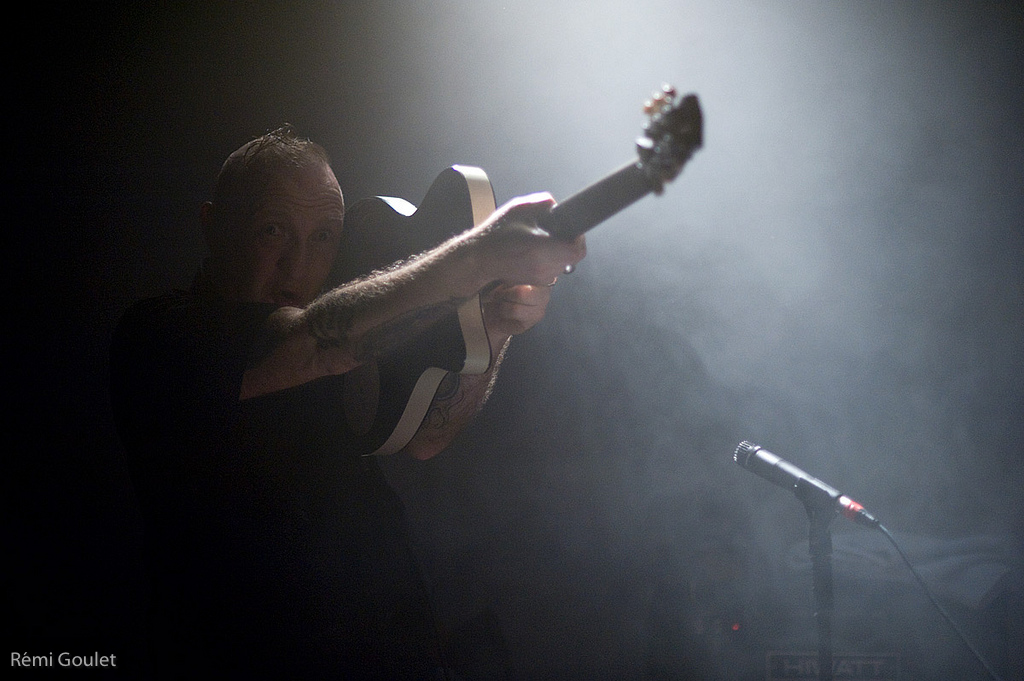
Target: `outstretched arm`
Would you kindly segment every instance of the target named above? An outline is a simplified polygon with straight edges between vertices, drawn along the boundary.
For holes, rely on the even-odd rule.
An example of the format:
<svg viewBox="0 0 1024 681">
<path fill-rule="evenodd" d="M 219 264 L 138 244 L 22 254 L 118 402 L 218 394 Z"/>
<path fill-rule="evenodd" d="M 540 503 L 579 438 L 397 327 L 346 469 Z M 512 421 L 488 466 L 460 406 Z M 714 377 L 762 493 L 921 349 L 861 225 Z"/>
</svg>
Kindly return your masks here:
<svg viewBox="0 0 1024 681">
<path fill-rule="evenodd" d="M 586 253 L 582 238 L 571 242 L 557 240 L 536 228 L 536 219 L 552 207 L 553 199 L 545 194 L 518 198 L 499 209 L 486 222 L 401 265 L 327 292 L 305 308 L 281 308 L 271 318 L 279 339 L 273 350 L 245 373 L 241 394 L 243 399 L 287 388 L 327 375 L 346 373 L 412 338 L 493 282 L 502 283 L 491 294 L 543 290 L 568 265 L 577 263 Z M 508 309 L 530 309 L 525 303 L 496 298 L 484 309 L 492 325 L 487 328 L 492 347 L 503 347 L 509 336 L 535 324 L 543 314 L 543 305 L 519 320 Z M 491 377 L 479 377 L 485 384 L 472 386 L 471 394 L 485 396 Z M 538 294 L 546 305 L 547 291 Z M 470 388 L 459 384 L 463 394 Z"/>
</svg>

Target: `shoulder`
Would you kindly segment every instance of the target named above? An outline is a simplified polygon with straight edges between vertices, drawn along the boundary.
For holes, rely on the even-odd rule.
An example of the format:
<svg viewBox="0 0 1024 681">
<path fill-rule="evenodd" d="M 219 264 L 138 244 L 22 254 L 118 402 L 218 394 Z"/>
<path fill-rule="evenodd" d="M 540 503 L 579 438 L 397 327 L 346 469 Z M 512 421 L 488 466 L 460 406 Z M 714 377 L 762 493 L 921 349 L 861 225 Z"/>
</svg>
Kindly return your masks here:
<svg viewBox="0 0 1024 681">
<path fill-rule="evenodd" d="M 190 291 L 172 291 L 165 294 L 136 302 L 125 311 L 114 334 L 110 349 L 110 386 L 116 409 L 123 414 L 138 414 L 139 410 L 162 411 L 170 418 L 188 415 L 184 422 L 194 423 L 203 419 L 223 422 L 238 397 L 243 374 L 248 363 L 267 335 L 267 319 L 274 309 L 271 305 L 233 305 Z"/>
<path fill-rule="evenodd" d="M 170 385 L 219 381 L 240 382 L 242 372 L 253 355 L 265 343 L 268 335 L 267 320 L 273 310 L 273 305 L 230 305 L 190 291 L 173 291 L 159 296 L 138 301 L 125 311 L 114 333 L 110 349 L 111 369 L 115 379 L 126 384 L 147 381 Z"/>
<path fill-rule="evenodd" d="M 180 290 L 173 290 L 158 296 L 144 299 L 132 303 L 127 309 L 122 317 L 122 321 L 141 321 L 151 319 L 157 319 L 163 316 L 192 307 L 197 303 L 198 296 L 188 291 Z"/>
</svg>

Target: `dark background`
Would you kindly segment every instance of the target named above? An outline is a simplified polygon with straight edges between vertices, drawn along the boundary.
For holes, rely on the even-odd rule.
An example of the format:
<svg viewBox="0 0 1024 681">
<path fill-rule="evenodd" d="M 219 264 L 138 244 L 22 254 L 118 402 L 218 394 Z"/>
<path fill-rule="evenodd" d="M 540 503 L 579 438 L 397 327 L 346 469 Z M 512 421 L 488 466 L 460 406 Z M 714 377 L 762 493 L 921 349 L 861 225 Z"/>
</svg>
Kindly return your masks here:
<svg viewBox="0 0 1024 681">
<path fill-rule="evenodd" d="M 766 650 L 813 650 L 804 509 L 792 496 L 733 465 L 730 453 L 743 438 L 758 442 L 860 500 L 900 538 L 937 591 L 1007 678 L 1019 673 L 1024 405 L 1024 18 L 1020 3 L 671 1 L 485 2 L 204 2 L 103 4 L 75 14 L 49 8 L 10 30 L 25 41 L 9 59 L 7 122 L 8 419 L 11 651 L 117 654 L 125 662 L 111 676 L 130 679 L 145 648 L 141 523 L 106 401 L 106 347 L 115 322 L 130 301 L 189 283 L 204 252 L 194 219 L 222 159 L 245 141 L 287 121 L 328 148 L 347 199 L 384 193 L 418 201 L 437 172 L 455 162 L 486 168 L 501 201 L 537 189 L 562 198 L 631 159 L 643 100 L 664 81 L 700 95 L 707 121 L 706 144 L 664 196 L 646 199 L 591 233 L 587 261 L 559 283 L 545 323 L 515 341 L 492 403 L 450 451 L 429 463 L 390 461 L 387 468 L 407 502 L 441 620 L 451 627 L 481 614 L 499 630 L 517 678 L 683 678 L 697 664 L 708 678 L 763 678 Z M 874 534 L 836 521 L 837 650 L 901 655 L 906 678 L 981 678 L 979 670 Z"/>
</svg>

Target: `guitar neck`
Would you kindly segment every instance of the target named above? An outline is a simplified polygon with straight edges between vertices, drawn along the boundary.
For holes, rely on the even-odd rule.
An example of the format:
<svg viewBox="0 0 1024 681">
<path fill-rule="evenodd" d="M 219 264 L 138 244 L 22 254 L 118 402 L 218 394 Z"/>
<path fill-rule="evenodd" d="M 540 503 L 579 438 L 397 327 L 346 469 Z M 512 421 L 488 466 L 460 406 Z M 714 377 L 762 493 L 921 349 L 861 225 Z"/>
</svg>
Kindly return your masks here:
<svg viewBox="0 0 1024 681">
<path fill-rule="evenodd" d="M 653 191 L 649 178 L 637 160 L 624 166 L 598 181 L 557 204 L 548 215 L 539 221 L 540 226 L 555 237 L 566 239 L 572 239 L 584 233 Z"/>
</svg>

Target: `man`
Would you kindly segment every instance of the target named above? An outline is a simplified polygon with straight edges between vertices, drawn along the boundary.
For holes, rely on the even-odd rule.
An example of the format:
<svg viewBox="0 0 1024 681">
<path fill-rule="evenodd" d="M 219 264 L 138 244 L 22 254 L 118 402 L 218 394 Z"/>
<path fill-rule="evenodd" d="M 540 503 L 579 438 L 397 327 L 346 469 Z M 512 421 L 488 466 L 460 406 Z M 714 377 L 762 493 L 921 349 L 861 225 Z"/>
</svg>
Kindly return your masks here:
<svg viewBox="0 0 1024 681">
<path fill-rule="evenodd" d="M 138 303 L 122 319 L 112 349 L 112 391 L 119 430 L 128 452 L 145 519 L 154 590 L 154 658 L 157 673 L 172 679 L 208 670 L 230 678 L 431 678 L 441 665 L 429 601 L 411 553 L 398 498 L 388 487 L 376 462 L 354 450 L 355 437 L 344 414 L 373 411 L 375 398 L 362 382 L 362 369 L 419 336 L 463 301 L 484 290 L 484 317 L 495 362 L 485 376 L 450 376 L 423 425 L 404 449 L 421 460 L 441 452 L 484 402 L 507 341 L 543 319 L 552 283 L 585 255 L 584 241 L 561 242 L 536 229 L 536 219 L 552 207 L 550 195 L 535 195 L 510 201 L 482 224 L 400 264 L 322 292 L 338 252 L 345 211 L 342 193 L 323 149 L 283 128 L 246 144 L 228 158 L 218 176 L 212 201 L 201 206 L 201 223 L 210 254 L 192 289 Z"/>
</svg>

